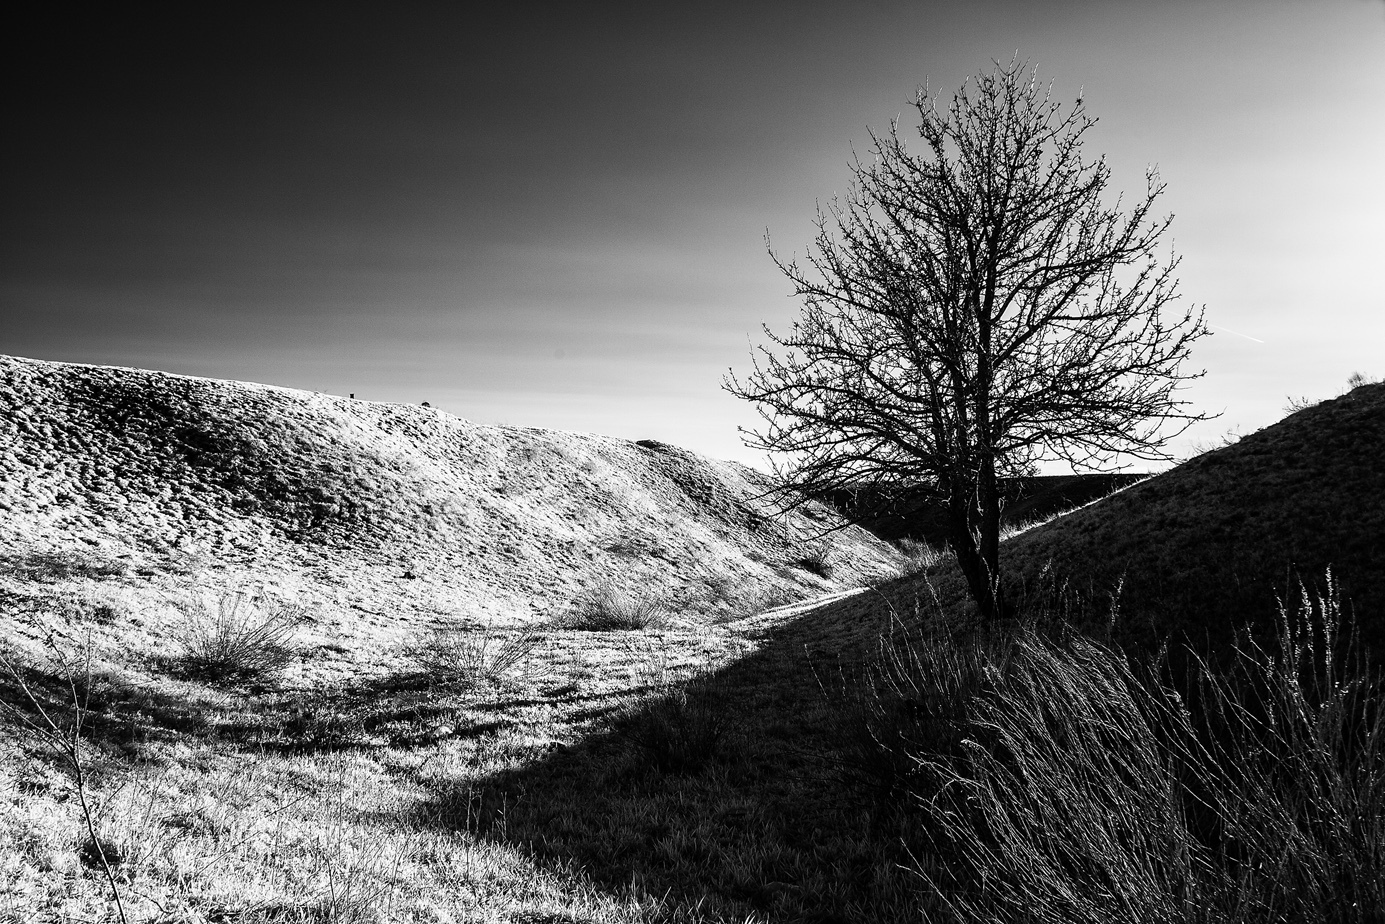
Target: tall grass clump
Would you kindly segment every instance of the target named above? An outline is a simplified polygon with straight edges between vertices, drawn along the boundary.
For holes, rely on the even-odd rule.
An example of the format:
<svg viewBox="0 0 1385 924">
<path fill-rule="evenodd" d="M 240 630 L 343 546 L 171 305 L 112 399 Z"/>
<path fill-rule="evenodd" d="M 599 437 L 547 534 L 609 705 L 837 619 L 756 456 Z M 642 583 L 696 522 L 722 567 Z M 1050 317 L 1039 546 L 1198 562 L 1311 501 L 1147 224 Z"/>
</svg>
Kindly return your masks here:
<svg viewBox="0 0 1385 924">
<path fill-rule="evenodd" d="M 1206 820 L 1199 835 L 1214 837 L 1237 903 L 1260 910 L 1261 919 L 1348 922 L 1385 922 L 1385 686 L 1385 675 L 1358 645 L 1352 620 L 1345 623 L 1329 572 L 1326 595 L 1314 599 L 1304 590 L 1293 614 L 1282 608 L 1275 637 L 1267 642 L 1244 636 L 1230 665 L 1222 669 L 1194 657 L 1194 685 L 1189 696 L 1191 733 L 1175 739 L 1176 757 L 1193 768 Z"/>
<path fill-rule="evenodd" d="M 725 693 L 724 684 L 714 673 L 688 679 L 676 684 L 666 684 L 655 695 L 627 703 L 614 717 L 614 732 L 634 747 L 653 768 L 660 772 L 681 775 L 694 775 L 727 754 L 727 745 L 737 726 L 734 708 Z"/>
<path fill-rule="evenodd" d="M 902 537 L 894 543 L 905 559 L 904 565 L 900 570 L 901 575 L 919 574 L 925 572 L 948 557 L 952 553 L 946 548 L 935 548 L 925 541 L 908 537 Z"/>
<path fill-rule="evenodd" d="M 533 629 L 507 635 L 490 629 L 473 630 L 450 628 L 435 631 L 409 647 L 406 652 L 419 674 L 432 683 L 465 691 L 501 687 L 508 678 L 528 676 L 533 671 L 532 656 L 543 636 Z"/>
<path fill-rule="evenodd" d="M 833 556 L 830 547 L 823 545 L 811 546 L 799 557 L 795 560 L 795 564 L 802 569 L 825 580 L 830 579 L 834 572 Z"/>
<path fill-rule="evenodd" d="M 232 589 L 221 593 L 213 605 L 200 595 L 189 594 L 173 602 L 182 614 L 181 639 L 183 650 L 173 663 L 182 675 L 215 683 L 263 681 L 277 675 L 294 660 L 298 651 L 292 640 L 296 629 L 305 621 L 306 611 L 300 606 L 273 600 L 261 590 Z"/>
<path fill-rule="evenodd" d="M 576 600 L 569 611 L 556 618 L 555 623 L 560 628 L 597 631 L 636 630 L 661 627 L 666 621 L 666 615 L 662 606 L 654 598 L 638 593 L 625 591 L 608 579 L 594 585 Z"/>
<path fill-rule="evenodd" d="M 1215 664 L 1190 653 L 1187 674 L 1176 678 L 1161 662 L 1133 660 L 1111 646 L 1074 634 L 1023 626 L 954 639 L 940 633 L 903 632 L 885 643 L 869 682 L 855 759 L 858 770 L 881 787 L 881 796 L 904 807 L 901 822 L 917 873 L 929 891 L 929 914 L 961 922 L 1273 921 L 1374 922 L 1385 920 L 1385 721 L 1381 707 L 1382 676 L 1340 630 L 1341 605 L 1329 594 L 1281 610 L 1272 642 L 1243 637 L 1229 660 Z"/>
</svg>

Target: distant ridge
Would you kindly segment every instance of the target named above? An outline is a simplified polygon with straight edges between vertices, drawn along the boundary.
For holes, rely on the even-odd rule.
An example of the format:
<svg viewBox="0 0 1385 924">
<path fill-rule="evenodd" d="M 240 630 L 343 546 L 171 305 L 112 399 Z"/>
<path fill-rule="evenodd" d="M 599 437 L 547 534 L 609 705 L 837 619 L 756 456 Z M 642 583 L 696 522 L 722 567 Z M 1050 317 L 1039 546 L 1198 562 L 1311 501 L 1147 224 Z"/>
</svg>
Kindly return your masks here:
<svg viewBox="0 0 1385 924">
<path fill-rule="evenodd" d="M 559 611 L 602 580 L 655 595 L 688 617 L 731 611 L 727 587 L 755 588 L 769 602 L 819 594 L 884 576 L 901 562 L 895 550 L 856 526 L 822 537 L 840 519 L 820 503 L 780 519 L 763 497 L 767 476 L 734 463 L 707 459 L 667 444 L 539 429 L 481 426 L 431 408 L 367 402 L 272 386 L 0 356 L 0 568 L 45 550 L 78 549 L 145 574 L 154 590 L 193 580 L 208 583 L 255 577 L 372 618 L 377 630 L 398 613 L 436 612 L 522 622 Z M 1366 385 L 1014 537 L 1002 546 L 1002 561 L 1017 596 L 1031 598 L 1061 584 L 1085 597 L 1088 614 L 1099 618 L 1119 586 L 1121 638 L 1144 645 L 1172 636 L 1225 640 L 1236 626 L 1269 619 L 1281 598 L 1320 587 L 1328 567 L 1372 648 L 1385 654 L 1385 385 Z M 942 565 L 929 574 L 945 607 L 966 607 L 961 583 Z M 831 581 L 814 575 L 801 561 L 825 543 L 836 566 Z"/>
<path fill-rule="evenodd" d="M 878 489 L 836 492 L 829 499 L 851 519 L 882 538 L 893 541 L 903 538 L 916 539 L 939 548 L 947 543 L 950 530 L 945 500 L 929 489 L 904 487 L 889 493 Z M 1041 475 L 999 479 L 1002 508 L 1001 519 L 1002 531 L 1055 516 L 1149 477 L 1145 474 L 1115 473 Z"/>
</svg>

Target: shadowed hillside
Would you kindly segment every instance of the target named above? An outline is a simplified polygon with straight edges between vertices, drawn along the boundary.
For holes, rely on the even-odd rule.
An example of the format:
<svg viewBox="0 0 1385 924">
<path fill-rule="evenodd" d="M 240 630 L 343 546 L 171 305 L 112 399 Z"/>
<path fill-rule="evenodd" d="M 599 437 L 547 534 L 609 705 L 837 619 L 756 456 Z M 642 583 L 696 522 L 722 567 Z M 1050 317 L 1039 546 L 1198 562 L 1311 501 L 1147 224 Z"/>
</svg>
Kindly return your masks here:
<svg viewBox="0 0 1385 924">
<path fill-rule="evenodd" d="M 901 488 L 893 491 L 868 490 L 835 492 L 829 499 L 852 520 L 880 537 L 891 541 L 908 538 L 939 546 L 946 544 L 949 531 L 945 499 L 926 488 Z M 999 487 L 1002 502 L 1001 529 L 1018 527 L 1068 511 L 1144 479 L 1147 474 L 1097 473 L 1093 474 L 1033 476 L 1000 479 Z"/>
<path fill-rule="evenodd" d="M 624 728 L 484 780 L 477 829 L 499 841 L 523 845 L 544 864 L 579 863 L 610 889 L 636 880 L 696 907 L 727 900 L 783 920 L 884 920 L 922 898 L 885 871 L 895 864 L 916 870 L 932 844 L 899 846 L 918 836 L 918 809 L 942 795 L 927 782 L 950 753 L 975 756 L 993 725 L 968 727 L 962 652 L 973 644 L 1006 652 L 974 679 L 974 692 L 1036 681 L 1016 666 L 1031 641 L 1008 647 L 994 641 L 1015 628 L 957 634 L 958 648 L 907 641 L 909 633 L 963 620 L 970 607 L 960 575 L 945 561 L 925 574 L 901 578 L 740 623 L 753 648 L 711 677 L 673 689 Z M 1103 635 L 1111 596 L 1124 578 L 1117 637 L 1140 646 L 1181 633 L 1194 642 L 1225 642 L 1243 624 L 1270 625 L 1287 581 L 1319 586 L 1329 565 L 1344 599 L 1352 600 L 1367 642 L 1380 652 L 1385 564 L 1385 465 L 1385 386 L 1372 386 L 1299 413 L 1263 431 L 1014 537 L 1001 546 L 1022 609 L 1096 620 Z M 675 715 L 685 736 L 704 700 L 719 701 L 735 743 L 714 758 L 716 786 L 645 768 L 675 740 L 640 737 L 638 722 Z M 879 724 L 870 726 L 862 692 L 882 651 L 901 650 L 910 681 L 877 699 Z M 461 794 L 452 781 L 437 779 L 425 818 L 453 826 Z M 1080 766 L 1079 750 L 1039 734 L 1036 753 L 1054 753 L 1056 767 Z M 1075 644 L 1083 654 L 1048 676 L 1078 677 L 1098 650 Z M 1099 686 L 1075 710 L 1104 708 L 1115 687 Z M 1049 790 L 1030 779 L 1007 778 L 996 792 Z M 1080 768 L 1071 778 L 1055 773 L 1054 791 L 1083 791 Z M 1011 731 L 996 767 L 1008 766 L 1020 748 Z M 786 845 L 813 842 L 816 863 L 806 862 Z M 1102 802 L 1093 817 L 1119 815 L 1130 806 Z M 1042 709 L 1014 721 L 1043 729 Z M 1125 909 L 1098 920 L 1148 919 Z M 604 820 L 639 818 L 624 831 Z M 1374 827 L 1355 837 L 1370 849 Z M 1273 854 L 1284 846 L 1270 837 L 1265 845 Z M 1290 598 L 1288 611 L 1310 612 Z M 948 689 L 957 699 L 929 699 Z M 1370 720 L 1351 734 L 1369 735 Z"/>
<path fill-rule="evenodd" d="M 1172 634 L 1185 634 L 1190 641 L 1225 641 L 1234 628 L 1271 617 L 1280 598 L 1297 599 L 1300 580 L 1311 590 L 1322 585 L 1328 567 L 1344 601 L 1358 615 L 1363 639 L 1376 651 L 1385 650 L 1385 385 L 1364 385 L 1343 396 L 1299 411 L 1271 426 L 1017 536 L 1002 545 L 1001 564 L 1017 593 L 1033 596 L 1062 583 L 1087 600 L 1090 615 L 1103 619 L 1111 595 L 1120 587 L 1119 635 L 1127 641 L 1148 643 Z M 944 600 L 956 604 L 963 595 L 959 580 L 939 570 L 935 577 Z"/>
</svg>

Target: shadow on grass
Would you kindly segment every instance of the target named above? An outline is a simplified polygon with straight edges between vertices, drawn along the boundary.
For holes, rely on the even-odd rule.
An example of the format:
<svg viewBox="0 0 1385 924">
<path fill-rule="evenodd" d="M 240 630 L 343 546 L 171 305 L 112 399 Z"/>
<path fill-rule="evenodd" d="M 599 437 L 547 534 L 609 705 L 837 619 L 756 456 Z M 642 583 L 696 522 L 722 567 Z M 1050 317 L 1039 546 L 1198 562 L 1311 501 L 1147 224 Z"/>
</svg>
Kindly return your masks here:
<svg viewBox="0 0 1385 924">
<path fill-rule="evenodd" d="M 1115 649 L 1076 639 L 1068 619 L 1094 616 L 1100 604 L 1059 585 L 1030 587 L 1024 623 L 998 625 L 933 651 L 918 637 L 900 650 L 919 654 L 895 678 L 925 680 L 919 687 L 879 687 L 865 664 L 893 634 L 937 619 L 936 601 L 919 599 L 919 583 L 906 581 L 841 598 L 764 628 L 756 651 L 709 674 L 669 685 L 650 700 L 629 705 L 578 745 L 488 776 L 436 774 L 414 822 L 470 833 L 524 851 L 535 863 L 556 871 L 577 869 L 613 895 L 662 896 L 673 919 L 830 921 L 950 919 L 939 903 L 966 896 L 965 920 L 984 920 L 987 882 L 1003 880 L 1032 856 L 1006 839 L 1021 827 L 1034 844 L 1057 845 L 1051 870 L 1023 885 L 1061 910 L 1064 896 L 1145 862 L 1160 875 L 1115 883 L 1137 908 L 1160 908 L 1183 890 L 1221 908 L 1286 901 L 1316 914 L 1348 885 L 1364 909 L 1379 897 L 1379 825 L 1343 834 L 1335 823 L 1357 824 L 1378 806 L 1379 680 L 1366 677 L 1351 703 L 1339 703 L 1333 663 L 1350 664 L 1347 639 L 1325 642 L 1317 667 L 1303 632 L 1331 633 L 1341 612 L 1335 597 L 1280 618 L 1287 652 L 1298 651 L 1292 669 L 1276 668 L 1275 648 L 1243 648 L 1226 659 L 1240 674 L 1209 666 L 1183 692 L 1145 684 Z M 1052 820 L 1087 816 L 1049 809 L 1073 792 L 1076 808 L 1138 819 L 1134 828 L 1162 833 L 1145 846 L 1125 846 L 1123 824 L 1087 820 L 1065 833 Z M 1241 874 L 1267 865 L 1293 836 L 1300 836 L 1291 885 Z M 934 899 L 923 887 L 922 873 L 961 892 Z M 996 815 L 978 826 L 969 820 L 987 791 Z M 983 765 L 996 773 L 969 783 L 952 770 Z M 1303 728 L 1275 729 L 1274 715 L 1305 717 Z M 1164 869 L 1166 839 L 1185 860 Z M 1143 737 L 1126 738 L 1138 719 L 1154 723 Z M 934 787 L 934 770 L 961 787 Z M 1248 809 L 1279 785 L 1268 808 Z M 1377 921 L 1354 911 L 1331 920 Z M 874 739 L 872 730 L 901 733 L 899 740 Z M 1313 788 L 1340 776 L 1344 790 Z M 1095 767 L 1151 771 L 1084 773 Z M 1082 779 L 1100 780 L 1090 790 L 1072 787 Z M 967 861 L 985 876 L 968 881 Z"/>
<path fill-rule="evenodd" d="M 706 672 L 671 673 L 661 652 L 596 633 L 563 636 L 566 650 L 596 644 L 635 661 L 635 692 L 583 695 L 583 687 L 557 678 L 540 689 L 441 686 L 422 674 L 397 674 L 330 687 L 213 693 L 191 685 L 182 688 L 196 703 L 101 677 L 84 678 L 79 692 L 87 739 L 138 760 L 141 742 L 126 735 L 226 744 L 247 754 L 372 753 L 420 799 L 390 813 L 393 821 L 477 838 L 512 849 L 561 880 L 575 872 L 609 895 L 663 908 L 658 920 L 913 921 L 941 910 L 925 895 L 922 877 L 949 873 L 969 851 L 987 851 L 984 884 L 1022 867 L 1006 849 L 1015 842 L 1011 792 L 1044 800 L 1075 791 L 1070 778 L 1115 780 L 1077 808 L 1146 806 L 1135 829 L 1169 832 L 1176 850 L 1136 849 L 1135 860 L 1192 857 L 1193 882 L 1214 898 L 1227 890 L 1222 870 L 1258 869 L 1236 826 L 1246 814 L 1242 790 L 1268 791 L 1245 769 L 1297 759 L 1312 772 L 1291 772 L 1293 779 L 1332 779 L 1341 756 L 1321 746 L 1316 718 L 1308 737 L 1241 744 L 1218 725 L 1268 702 L 1274 715 L 1314 714 L 1297 672 L 1278 685 L 1283 700 L 1226 698 L 1201 681 L 1183 694 L 1208 696 L 1211 737 L 1188 737 L 1174 721 L 1194 699 L 1145 697 L 1138 682 L 1125 683 L 1124 659 L 1042 638 L 1046 613 L 1059 630 L 1090 609 L 1062 583 L 1029 588 L 1025 624 L 997 626 L 955 644 L 896 634 L 939 620 L 939 605 L 922 581 L 903 579 L 875 589 L 824 598 L 814 609 L 748 618 L 736 627 L 751 651 Z M 66 721 L 72 692 L 64 677 L 32 668 L 0 684 L 0 697 L 19 709 L 26 687 L 33 703 Z M 1365 883 L 1379 869 L 1333 841 L 1313 842 L 1308 858 L 1314 870 L 1335 864 Z M 974 764 L 985 750 L 999 788 L 938 789 L 927 775 Z M 1160 741 L 1199 775 L 1178 783 L 1193 799 L 1187 813 L 1168 800 Z M 991 807 L 1003 814 L 1005 836 L 979 837 L 969 820 L 975 792 L 1005 793 Z M 1064 859 L 1070 845 L 1124 843 L 1091 817 L 1059 840 Z M 885 646 L 895 655 L 917 653 L 886 684 L 865 666 Z M 1378 723 L 1378 685 L 1365 689 L 1364 713 L 1342 712 L 1345 730 Z M 1028 812 L 1037 844 L 1053 844 L 1052 813 Z M 1152 718 L 1154 732 L 1124 750 L 1108 741 Z M 1184 886 L 1175 869 L 1170 892 L 1159 878 L 1142 898 L 1156 903 Z M 1080 864 L 1043 872 L 1045 886 L 1063 871 L 1086 888 L 1091 878 Z M 699 643 L 692 633 L 663 637 L 682 656 Z M 1334 599 L 1314 611 L 1326 630 L 1341 613 Z M 1245 690 L 1280 675 L 1250 665 Z M 1129 773 L 1082 773 L 1135 756 Z M 1318 799 L 1312 811 L 1332 818 L 1338 801 Z M 1278 827 L 1249 846 L 1288 842 Z M 1344 766 L 1378 766 L 1370 749 Z M 553 745 L 553 734 L 579 736 L 572 746 Z M 1042 756 L 1012 774 L 1020 755 Z M 420 748 L 428 753 L 418 761 L 397 758 Z M 1201 753 L 1233 755 L 1207 765 Z M 1217 797 L 1221 815 L 1202 811 Z"/>
<path fill-rule="evenodd" d="M 66 734 L 79 720 L 82 741 L 117 763 L 140 763 L 159 744 L 228 744 L 237 749 L 258 754 L 321 754 L 352 751 L 410 750 L 448 739 L 477 738 L 499 732 L 506 724 L 503 716 L 491 716 L 495 704 L 449 695 L 415 676 L 393 675 L 330 689 L 300 690 L 263 684 L 218 690 L 187 684 L 179 693 L 150 684 L 134 683 L 116 673 L 94 671 L 88 676 L 69 677 L 55 665 L 26 661 L 0 673 L 0 705 L 17 732 L 26 719 L 42 723 L 44 713 Z"/>
<path fill-rule="evenodd" d="M 611 895 L 656 896 L 682 920 L 900 920 L 917 917 L 916 880 L 900 867 L 909 861 L 897 833 L 908 818 L 853 774 L 850 751 L 857 717 L 851 684 L 862 660 L 891 628 L 892 611 L 911 621 L 921 608 L 908 581 L 840 598 L 802 616 L 752 618 L 741 625 L 756 650 L 706 675 L 676 678 L 642 699 L 556 686 L 537 696 L 438 688 L 421 676 L 399 674 L 311 690 L 259 686 L 217 690 L 200 684 L 139 685 L 94 675 L 83 711 L 83 738 L 115 762 L 139 763 L 146 745 L 161 743 L 224 745 L 252 754 L 410 751 L 457 740 L 503 747 L 503 733 L 520 725 L 520 712 L 561 705 L 569 727 L 596 728 L 573 746 L 519 750 L 520 765 L 493 773 L 471 764 L 416 778 L 429 794 L 412 811 L 412 824 L 473 835 L 518 849 L 559 876 L 576 869 Z M 43 708 L 69 725 L 74 716 L 65 677 L 31 663 L 24 678 Z M 12 678 L 0 677 L 0 697 L 24 711 L 33 708 Z"/>
<path fill-rule="evenodd" d="M 522 849 L 538 864 L 554 869 L 577 869 L 612 894 L 662 896 L 674 914 L 700 920 L 748 920 L 881 921 L 917 918 L 916 881 L 899 867 L 908 861 L 895 831 L 904 820 L 896 806 L 878 804 L 853 772 L 849 753 L 855 719 L 851 682 L 863 659 L 891 629 L 891 609 L 910 620 L 918 609 L 909 583 L 843 597 L 759 633 L 757 650 L 711 673 L 671 682 L 651 698 L 628 702 L 587 738 L 517 768 L 481 777 L 439 775 L 428 781 L 432 794 L 415 812 L 416 823 L 467 832 Z"/>
</svg>

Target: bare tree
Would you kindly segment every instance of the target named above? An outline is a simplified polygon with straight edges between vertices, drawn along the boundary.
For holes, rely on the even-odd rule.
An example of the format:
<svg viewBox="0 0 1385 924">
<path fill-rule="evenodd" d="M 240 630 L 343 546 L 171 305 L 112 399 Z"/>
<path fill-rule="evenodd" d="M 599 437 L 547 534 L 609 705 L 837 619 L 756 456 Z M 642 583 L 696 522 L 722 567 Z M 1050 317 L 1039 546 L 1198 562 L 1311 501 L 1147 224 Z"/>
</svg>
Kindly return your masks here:
<svg viewBox="0 0 1385 924">
<path fill-rule="evenodd" d="M 1128 209 L 1104 199 L 1111 171 L 1103 159 L 1083 161 L 1081 139 L 1094 123 L 1079 100 L 1065 111 L 1038 82 L 1035 70 L 1015 61 L 969 80 L 945 109 L 922 87 L 915 99 L 923 150 L 911 154 L 893 122 L 886 136 L 871 134 L 872 158 L 854 161 L 851 190 L 817 215 L 817 236 L 804 265 L 769 253 L 803 302 L 802 315 L 782 337 L 764 328 L 773 345 L 760 348 L 749 377 L 727 376 L 725 389 L 757 404 L 764 426 L 744 434 L 748 446 L 785 454 L 775 465 L 785 487 L 810 495 L 929 484 L 948 505 L 950 542 L 983 619 L 1004 613 L 998 566 L 1000 500 L 997 478 L 1029 470 L 1038 459 L 1065 459 L 1078 468 L 1107 469 L 1131 458 L 1164 459 L 1161 443 L 1206 415 L 1186 412 L 1174 389 L 1200 374 L 1179 372 L 1193 342 L 1208 333 L 1200 309 L 1177 310 L 1176 257 L 1155 252 L 1172 218 L 1151 213 L 1164 185 L 1151 167 L 1144 192 Z"/>
</svg>

